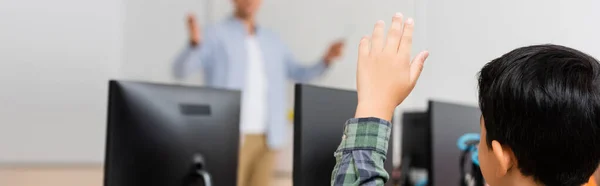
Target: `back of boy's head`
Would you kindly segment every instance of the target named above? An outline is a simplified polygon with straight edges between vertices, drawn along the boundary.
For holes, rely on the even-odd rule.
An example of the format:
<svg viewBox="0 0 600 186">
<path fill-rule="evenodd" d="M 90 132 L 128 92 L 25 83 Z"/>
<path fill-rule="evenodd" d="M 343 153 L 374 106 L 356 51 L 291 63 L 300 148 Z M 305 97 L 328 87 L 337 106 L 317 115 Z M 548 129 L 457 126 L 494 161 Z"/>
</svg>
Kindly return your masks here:
<svg viewBox="0 0 600 186">
<path fill-rule="evenodd" d="M 555 45 L 537 45 L 516 49 L 485 65 L 482 69 L 479 76 L 479 101 L 486 129 L 486 142 L 490 148 L 493 139 L 501 144 L 510 148 L 514 154 L 521 174 L 532 177 L 535 181 L 544 185 L 555 186 L 568 186 L 581 185 L 587 182 L 597 167 L 600 159 L 600 65 L 597 60 L 590 56 L 574 49 Z"/>
</svg>

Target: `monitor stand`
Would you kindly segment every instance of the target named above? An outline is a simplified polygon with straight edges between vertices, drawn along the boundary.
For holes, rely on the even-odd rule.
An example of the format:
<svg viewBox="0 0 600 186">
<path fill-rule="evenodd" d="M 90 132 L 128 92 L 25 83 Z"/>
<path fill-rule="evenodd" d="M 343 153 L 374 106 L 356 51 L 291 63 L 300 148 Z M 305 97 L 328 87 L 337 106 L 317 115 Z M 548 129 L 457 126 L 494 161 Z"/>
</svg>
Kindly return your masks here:
<svg viewBox="0 0 600 186">
<path fill-rule="evenodd" d="M 195 154 L 192 160 L 193 165 L 190 171 L 190 174 L 186 177 L 184 181 L 183 186 L 212 186 L 212 182 L 210 173 L 209 172 L 205 170 L 206 164 L 204 159 L 202 155 L 198 154 Z"/>
</svg>

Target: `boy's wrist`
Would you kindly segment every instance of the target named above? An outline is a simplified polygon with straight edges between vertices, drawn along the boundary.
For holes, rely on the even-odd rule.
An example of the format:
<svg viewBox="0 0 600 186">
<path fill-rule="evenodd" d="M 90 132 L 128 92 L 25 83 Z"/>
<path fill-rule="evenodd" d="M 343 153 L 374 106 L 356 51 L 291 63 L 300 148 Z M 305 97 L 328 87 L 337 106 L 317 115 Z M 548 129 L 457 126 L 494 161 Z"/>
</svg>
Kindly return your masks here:
<svg viewBox="0 0 600 186">
<path fill-rule="evenodd" d="M 373 117 L 383 119 L 387 121 L 391 121 L 393 114 L 394 111 L 396 106 L 395 106 L 391 104 L 385 104 L 379 103 L 368 102 L 364 103 L 359 103 L 357 106 L 356 112 L 355 114 L 355 118 L 364 118 Z"/>
</svg>

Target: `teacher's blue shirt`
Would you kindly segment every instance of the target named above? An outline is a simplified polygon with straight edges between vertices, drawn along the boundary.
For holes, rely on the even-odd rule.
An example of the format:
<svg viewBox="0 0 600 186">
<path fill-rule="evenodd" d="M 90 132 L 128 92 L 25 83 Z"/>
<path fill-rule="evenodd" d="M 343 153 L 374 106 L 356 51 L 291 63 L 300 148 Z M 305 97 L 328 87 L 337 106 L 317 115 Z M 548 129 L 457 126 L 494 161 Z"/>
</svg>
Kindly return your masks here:
<svg viewBox="0 0 600 186">
<path fill-rule="evenodd" d="M 223 22 L 203 30 L 202 42 L 196 47 L 186 47 L 175 61 L 173 68 L 173 74 L 176 78 L 181 79 L 192 73 L 202 69 L 206 85 L 219 88 L 234 89 L 244 91 L 245 87 L 246 70 L 248 61 L 245 40 L 248 35 L 245 27 L 239 19 L 229 18 Z M 327 67 L 323 59 L 310 66 L 300 65 L 287 47 L 275 33 L 262 27 L 257 27 L 255 36 L 260 45 L 264 61 L 268 87 L 267 94 L 267 129 L 268 144 L 270 148 L 279 148 L 285 144 L 287 132 L 286 127 L 287 111 L 286 86 L 289 79 L 298 82 L 307 82 L 324 73 Z"/>
</svg>

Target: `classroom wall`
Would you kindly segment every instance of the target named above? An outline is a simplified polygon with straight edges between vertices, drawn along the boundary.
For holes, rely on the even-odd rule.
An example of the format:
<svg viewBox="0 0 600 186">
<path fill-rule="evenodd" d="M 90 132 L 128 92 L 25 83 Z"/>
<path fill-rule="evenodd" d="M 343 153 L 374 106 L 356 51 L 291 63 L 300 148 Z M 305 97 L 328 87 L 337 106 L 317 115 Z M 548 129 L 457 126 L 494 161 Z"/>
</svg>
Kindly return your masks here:
<svg viewBox="0 0 600 186">
<path fill-rule="evenodd" d="M 37 165 L 100 165 L 104 157 L 105 124 L 107 95 L 106 83 L 111 78 L 170 83 L 203 84 L 199 74 L 183 82 L 174 81 L 170 75 L 170 64 L 181 48 L 185 46 L 187 37 L 184 15 L 192 11 L 204 25 L 214 23 L 228 16 L 231 11 L 230 1 L 162 0 L 129 0 L 125 1 L 111 0 L 107 1 L 87 0 L 82 1 L 60 0 L 49 2 L 37 0 L 0 1 L 0 21 L 2 28 L 0 35 L 0 50 L 4 51 L 0 57 L 0 81 L 3 86 L 0 96 L 0 166 Z M 310 0 L 301 2 L 289 1 L 265 0 L 259 19 L 261 24 L 281 34 L 299 60 L 309 64 L 321 57 L 329 44 L 337 39 L 348 39 L 346 56 L 337 63 L 326 76 L 313 82 L 320 85 L 354 90 L 355 76 L 355 52 L 358 39 L 370 31 L 372 24 L 379 19 L 388 19 L 394 12 L 401 11 L 408 15 L 414 14 L 412 0 L 402 1 L 385 1 L 383 5 L 365 2 L 349 3 L 342 1 L 326 1 Z M 309 17 L 306 10 L 312 10 Z M 290 87 L 290 104 L 292 99 Z"/>
<path fill-rule="evenodd" d="M 18 1 L 2 0 L 0 6 L 0 164 L 83 162 L 101 162 L 103 157 L 107 95 L 107 80 L 117 76 L 121 63 L 122 41 L 122 0 L 22 0 Z"/>
<path fill-rule="evenodd" d="M 264 0 L 258 18 L 260 25 L 277 32 L 288 45 L 299 61 L 307 65 L 315 62 L 324 55 L 325 51 L 332 42 L 339 39 L 345 39 L 347 43 L 344 57 L 335 64 L 325 76 L 312 82 L 313 84 L 330 87 L 355 90 L 356 54 L 359 39 L 365 34 L 369 34 L 374 23 L 381 18 L 388 21 L 395 12 L 401 11 L 408 16 L 415 16 L 413 0 L 386 0 L 376 4 L 368 1 L 356 1 L 351 3 L 341 0 L 305 0 L 301 1 L 281 0 Z M 171 64 L 178 53 L 187 43 L 187 34 L 185 18 L 186 12 L 194 12 L 201 27 L 216 23 L 231 16 L 232 9 L 231 0 L 208 0 L 201 4 L 180 0 L 176 1 L 154 0 L 147 1 L 137 0 L 129 0 L 127 4 L 127 15 L 125 27 L 125 59 L 122 66 L 121 74 L 123 78 L 146 81 L 202 85 L 201 71 L 183 81 L 176 81 L 171 76 Z M 292 126 L 290 124 L 288 146 L 280 154 L 277 169 L 281 172 L 291 172 L 292 142 Z M 290 82 L 288 99 L 289 109 L 293 109 L 293 88 Z M 409 104 L 411 99 L 406 99 Z"/>
<path fill-rule="evenodd" d="M 395 12 L 401 11 L 409 16 L 414 16 L 414 0 L 386 0 L 376 4 L 368 1 L 359 1 L 351 3 L 341 0 L 322 1 L 318 0 L 295 1 L 281 0 L 264 0 L 258 18 L 260 25 L 276 31 L 288 45 L 299 60 L 307 64 L 311 64 L 322 57 L 329 44 L 338 39 L 343 39 L 347 41 L 346 55 L 331 70 L 326 76 L 312 83 L 321 85 L 349 89 L 355 89 L 355 51 L 361 36 L 370 33 L 373 23 L 379 19 L 388 21 Z M 204 1 L 184 0 L 169 1 L 163 0 L 128 0 L 126 4 L 124 59 L 120 74 L 123 78 L 138 80 L 174 83 L 181 83 L 172 78 L 170 65 L 182 48 L 188 45 L 185 17 L 186 13 L 191 12 L 196 15 L 201 29 L 211 24 L 217 23 L 231 16 L 232 9 L 231 0 L 208 0 Z M 183 83 L 202 84 L 201 76 L 187 78 Z"/>
<path fill-rule="evenodd" d="M 358 1 L 330 0 L 326 1 L 316 0 L 291 1 L 286 0 L 263 0 L 263 4 L 258 15 L 258 22 L 263 26 L 276 31 L 290 48 L 298 60 L 306 64 L 311 64 L 322 57 L 331 43 L 337 40 L 346 40 L 344 55 L 330 70 L 324 77 L 314 81 L 312 83 L 324 86 L 346 89 L 355 89 L 356 54 L 358 43 L 361 37 L 370 33 L 375 22 L 381 19 L 389 23 L 395 12 L 402 12 L 408 17 L 415 16 L 414 5 L 414 0 L 381 0 L 376 3 L 369 1 Z M 229 16 L 232 10 L 230 1 L 213 1 L 212 5 L 213 17 L 217 21 Z"/>
<path fill-rule="evenodd" d="M 170 77 L 170 64 L 179 50 L 185 45 L 187 36 L 184 18 L 186 12 L 195 12 L 201 20 L 208 24 L 221 20 L 231 11 L 229 1 L 213 0 L 209 3 L 193 0 L 124 0 L 59 0 L 53 1 L 25 0 L 20 1 L 0 1 L 0 52 L 0 84 L 4 86 L 0 92 L 0 164 L 25 163 L 101 163 L 103 159 L 106 109 L 106 81 L 110 78 L 118 78 L 159 82 L 178 83 Z M 541 43 L 554 43 L 572 46 L 599 57 L 600 48 L 593 46 L 600 40 L 598 23 L 600 2 L 592 0 L 539 0 L 525 1 L 509 0 L 496 2 L 459 0 L 452 1 L 436 0 L 385 0 L 378 4 L 368 1 L 349 2 L 340 0 L 307 0 L 301 1 L 265 0 L 258 20 L 262 25 L 277 31 L 299 59 L 308 63 L 320 57 L 330 42 L 340 38 L 347 38 L 346 55 L 322 78 L 312 83 L 320 85 L 354 90 L 355 76 L 355 53 L 358 40 L 362 35 L 369 33 L 374 22 L 379 19 L 388 20 L 394 12 L 401 11 L 415 17 L 417 28 L 414 53 L 426 48 L 432 52 L 426 64 L 419 84 L 402 109 L 424 109 L 428 99 L 437 99 L 476 105 L 476 73 L 485 63 L 518 46 Z M 202 84 L 198 75 L 184 83 Z"/>
<path fill-rule="evenodd" d="M 206 5 L 208 0 L 125 0 L 124 27 L 124 41 L 123 60 L 120 73 L 121 79 L 167 83 L 178 83 L 201 84 L 202 80 L 199 74 L 189 78 L 187 81 L 181 82 L 176 81 L 171 75 L 171 65 L 177 55 L 188 43 L 188 35 L 186 21 L 186 14 L 191 13 L 196 15 L 198 22 L 203 23 L 208 22 Z"/>
<path fill-rule="evenodd" d="M 499 1 L 441 0 L 418 0 L 416 5 L 418 14 L 417 23 L 425 21 L 426 32 L 425 47 L 431 51 L 430 57 L 427 61 L 418 86 L 413 94 L 416 108 L 425 108 L 427 99 L 433 99 L 444 100 L 472 105 L 477 105 L 477 89 L 476 74 L 484 64 L 515 48 L 528 45 L 550 43 L 566 45 L 582 50 L 600 59 L 600 49 L 597 45 L 600 41 L 600 25 L 598 24 L 600 1 L 590 0 L 532 0 L 528 1 L 510 0 Z"/>
<path fill-rule="evenodd" d="M 369 1 L 355 1 L 351 3 L 341 0 L 331 0 L 327 1 L 317 0 L 291 1 L 263 0 L 263 5 L 258 16 L 259 23 L 263 26 L 276 31 L 287 44 L 300 62 L 306 64 L 312 64 L 324 54 L 329 45 L 334 41 L 341 39 L 346 41 L 344 56 L 334 64 L 324 76 L 310 83 L 317 85 L 350 90 L 355 90 L 356 78 L 356 54 L 358 43 L 361 37 L 370 33 L 375 22 L 381 19 L 389 23 L 392 15 L 397 12 L 402 12 L 407 17 L 416 17 L 415 0 L 383 0 L 378 3 L 373 3 Z M 280 152 L 277 169 L 284 172 L 292 170 L 292 137 L 290 134 L 287 148 Z M 219 19 L 229 16 L 232 10 L 231 1 L 213 1 L 211 4 L 212 18 Z M 394 144 L 396 144 L 394 153 L 398 156 L 400 155 L 400 138 L 396 135 Z M 290 83 L 288 100 L 291 110 L 293 103 L 293 88 Z M 405 107 L 411 108 L 413 100 L 410 96 L 398 111 Z M 395 133 L 400 135 L 401 127 L 394 127 Z M 289 130 L 291 135 L 292 126 L 290 125 Z M 415 34 L 419 38 L 424 35 Z M 419 44 L 415 48 L 422 48 Z M 399 160 L 393 161 L 398 164 Z"/>
</svg>

